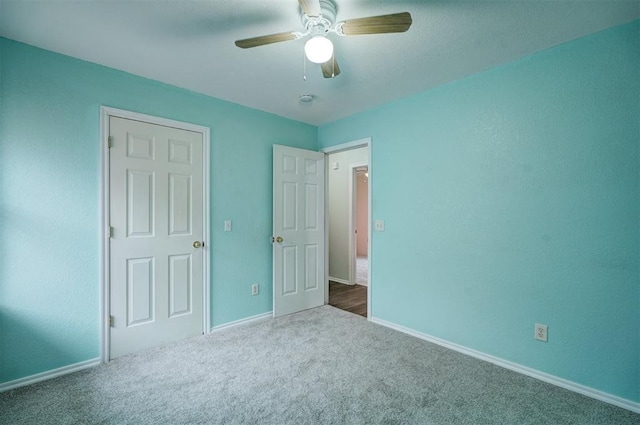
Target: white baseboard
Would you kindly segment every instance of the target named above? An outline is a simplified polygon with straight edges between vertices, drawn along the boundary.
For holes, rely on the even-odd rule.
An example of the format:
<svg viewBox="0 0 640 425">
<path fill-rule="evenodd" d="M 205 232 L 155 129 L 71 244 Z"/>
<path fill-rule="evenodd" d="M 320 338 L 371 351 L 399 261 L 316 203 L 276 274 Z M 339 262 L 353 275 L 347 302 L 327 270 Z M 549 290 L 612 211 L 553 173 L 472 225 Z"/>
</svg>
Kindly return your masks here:
<svg viewBox="0 0 640 425">
<path fill-rule="evenodd" d="M 56 377 L 85 369 L 99 365 L 101 362 L 101 358 L 96 358 L 66 366 L 26 377 L 3 383 L 0 383 L 0 392 L 7 391 L 16 388 L 32 384 Z M 265 313 L 242 319 L 213 327 L 210 331 L 213 332 L 223 329 L 240 325 L 263 319 L 272 317 L 272 312 Z"/>
<path fill-rule="evenodd" d="M 328 280 L 339 283 L 347 285 L 354 285 L 348 280 L 332 277 L 328 277 Z"/>
<path fill-rule="evenodd" d="M 636 413 L 640 413 L 640 403 L 626 399 L 607 393 L 549 374 L 478 351 L 399 325 L 377 318 L 372 317 L 368 319 L 372 322 L 439 345 L 444 347 L 491 363 L 504 368 L 520 373 L 551 384 L 601 401 L 629 410 Z"/>
<path fill-rule="evenodd" d="M 260 314 L 230 322 L 212 327 L 209 332 L 215 332 L 224 329 L 241 325 L 260 320 L 267 318 L 272 318 L 272 313 L 270 310 L 269 312 Z"/>
<path fill-rule="evenodd" d="M 40 373 L 26 377 L 3 383 L 0 383 L 0 392 L 6 391 L 46 380 L 63 375 L 68 374 L 99 365 L 101 362 L 100 358 L 96 358 L 69 365 Z"/>
</svg>

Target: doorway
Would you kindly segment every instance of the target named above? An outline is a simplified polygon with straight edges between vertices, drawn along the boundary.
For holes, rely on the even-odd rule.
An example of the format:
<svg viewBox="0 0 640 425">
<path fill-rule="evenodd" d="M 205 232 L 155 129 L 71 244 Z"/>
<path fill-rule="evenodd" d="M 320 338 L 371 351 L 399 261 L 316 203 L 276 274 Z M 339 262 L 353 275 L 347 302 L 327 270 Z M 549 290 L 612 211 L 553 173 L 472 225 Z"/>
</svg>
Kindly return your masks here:
<svg viewBox="0 0 640 425">
<path fill-rule="evenodd" d="M 368 200 L 369 196 L 368 189 L 368 181 L 369 173 L 368 166 L 357 166 L 352 169 L 353 191 L 353 195 L 351 200 L 353 213 L 352 214 L 352 227 L 354 230 L 353 238 L 355 239 L 353 245 L 355 252 L 355 261 L 352 263 L 355 269 L 352 274 L 355 276 L 355 284 L 364 286 L 368 286 L 368 240 L 369 236 L 368 209 Z"/>
<path fill-rule="evenodd" d="M 370 248 L 369 233 L 370 223 L 369 204 L 370 171 L 369 156 L 369 139 L 351 144 L 339 146 L 330 152 L 325 150 L 327 169 L 327 261 L 328 278 L 326 302 L 335 307 L 366 317 L 370 316 L 369 289 L 369 254 Z"/>
</svg>

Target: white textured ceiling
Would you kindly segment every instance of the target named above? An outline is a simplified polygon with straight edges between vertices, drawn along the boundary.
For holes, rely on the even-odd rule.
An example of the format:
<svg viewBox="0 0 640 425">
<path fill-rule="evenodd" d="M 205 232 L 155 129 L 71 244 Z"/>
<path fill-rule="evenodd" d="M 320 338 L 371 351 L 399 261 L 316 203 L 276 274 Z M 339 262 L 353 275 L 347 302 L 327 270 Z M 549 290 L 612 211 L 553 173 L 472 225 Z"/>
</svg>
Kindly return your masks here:
<svg viewBox="0 0 640 425">
<path fill-rule="evenodd" d="M 302 30 L 297 0 L 170 0 L 166 1 L 124 0 L 0 0 L 0 36 L 177 86 L 314 125 L 321 125 L 395 99 L 428 89 L 582 36 L 640 18 L 640 1 L 560 1 L 556 0 L 470 1 L 428 1 L 338 0 L 338 20 L 408 11 L 413 15 L 413 24 L 407 33 L 342 37 L 331 34 L 342 73 L 336 79 L 324 79 L 318 66 L 307 62 L 307 81 L 303 80 L 303 39 L 243 50 L 234 45 L 234 40 L 280 32 Z M 304 93 L 314 94 L 314 101 L 309 104 L 300 103 L 297 98 Z"/>
</svg>

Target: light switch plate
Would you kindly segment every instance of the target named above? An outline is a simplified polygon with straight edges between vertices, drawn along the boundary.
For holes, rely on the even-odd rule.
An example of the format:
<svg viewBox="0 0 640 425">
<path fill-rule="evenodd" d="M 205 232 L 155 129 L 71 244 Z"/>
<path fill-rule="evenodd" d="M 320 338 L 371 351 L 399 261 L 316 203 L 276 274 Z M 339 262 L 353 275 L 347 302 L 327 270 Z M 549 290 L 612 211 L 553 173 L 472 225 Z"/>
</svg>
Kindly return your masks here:
<svg viewBox="0 0 640 425">
<path fill-rule="evenodd" d="M 224 223 L 224 231 L 226 232 L 230 232 L 232 229 L 232 224 L 231 220 L 225 220 Z"/>
</svg>

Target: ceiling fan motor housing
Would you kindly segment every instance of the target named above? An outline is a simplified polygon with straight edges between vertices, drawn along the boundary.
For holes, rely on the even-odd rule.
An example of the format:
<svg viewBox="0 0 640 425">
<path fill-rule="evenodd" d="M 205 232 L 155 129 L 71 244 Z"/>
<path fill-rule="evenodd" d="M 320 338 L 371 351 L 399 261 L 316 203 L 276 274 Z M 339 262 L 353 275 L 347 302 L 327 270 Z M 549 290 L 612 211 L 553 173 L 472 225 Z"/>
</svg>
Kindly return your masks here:
<svg viewBox="0 0 640 425">
<path fill-rule="evenodd" d="M 321 15 L 317 17 L 312 17 L 308 16 L 303 12 L 301 10 L 301 18 L 303 26 L 313 34 L 326 34 L 335 22 L 337 13 L 337 4 L 332 0 L 319 0 L 321 12 Z"/>
</svg>

